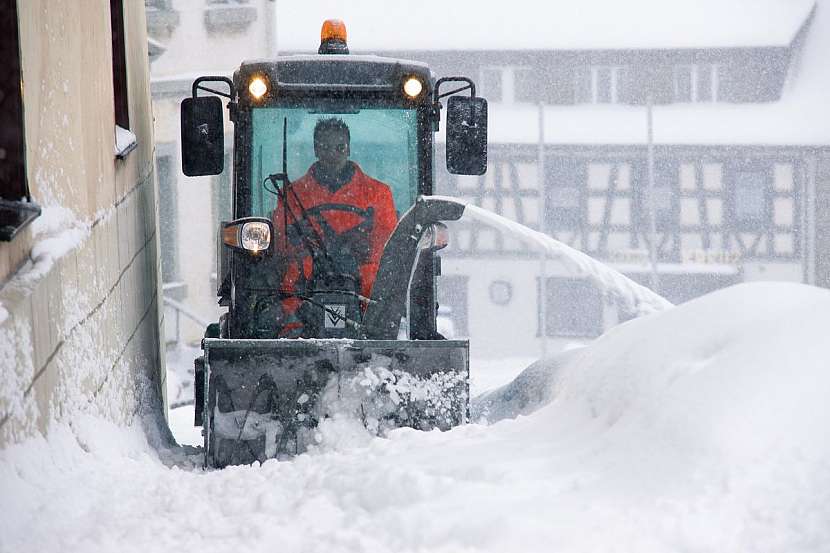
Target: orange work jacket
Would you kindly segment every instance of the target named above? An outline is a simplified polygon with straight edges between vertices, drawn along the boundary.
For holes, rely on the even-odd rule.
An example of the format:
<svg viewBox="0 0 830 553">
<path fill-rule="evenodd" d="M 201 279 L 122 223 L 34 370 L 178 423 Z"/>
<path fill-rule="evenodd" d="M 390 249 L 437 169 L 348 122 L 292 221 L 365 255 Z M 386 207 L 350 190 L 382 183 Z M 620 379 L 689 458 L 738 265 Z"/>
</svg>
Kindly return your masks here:
<svg viewBox="0 0 830 553">
<path fill-rule="evenodd" d="M 327 204 L 343 204 L 365 210 L 372 207 L 373 221 L 362 238 L 368 248 L 358 265 L 360 280 L 360 294 L 369 298 L 385 244 L 397 224 L 397 215 L 391 191 L 387 185 L 365 174 L 356 163 L 350 161 L 353 165 L 353 176 L 349 181 L 333 192 L 327 187 L 319 183 L 313 175 L 313 165 L 305 175 L 290 185 L 291 190 L 285 194 L 289 208 L 286 214 L 282 197 L 272 215 L 275 232 L 275 245 L 277 252 L 285 257 L 287 263 L 281 286 L 283 292 L 296 292 L 300 282 L 310 280 L 314 270 L 312 257 L 308 247 L 315 247 L 314 242 L 322 241 L 325 234 L 320 217 L 336 234 L 343 234 L 357 227 L 366 220 L 356 213 L 329 209 L 315 211 L 315 207 Z M 290 314 L 294 313 L 302 302 L 299 298 L 288 296 L 283 302 L 283 308 Z M 307 235 L 305 243 L 301 243 L 295 234 L 286 231 L 286 222 L 290 230 L 293 225 L 305 225 Z M 315 214 L 303 221 L 302 209 Z"/>
</svg>

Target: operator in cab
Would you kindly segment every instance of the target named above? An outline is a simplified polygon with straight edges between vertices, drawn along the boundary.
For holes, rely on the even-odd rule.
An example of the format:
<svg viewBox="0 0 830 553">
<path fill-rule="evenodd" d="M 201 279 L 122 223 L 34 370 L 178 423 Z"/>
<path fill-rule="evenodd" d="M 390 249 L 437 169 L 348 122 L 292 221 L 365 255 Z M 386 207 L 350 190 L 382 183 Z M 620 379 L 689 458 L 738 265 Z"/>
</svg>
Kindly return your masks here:
<svg viewBox="0 0 830 553">
<path fill-rule="evenodd" d="M 350 160 L 350 129 L 339 117 L 318 119 L 313 132 L 314 152 L 316 159 L 304 176 L 286 186 L 272 216 L 275 234 L 275 247 L 286 262 L 280 290 L 282 296 L 283 324 L 280 337 L 301 337 L 305 335 L 303 310 L 310 307 L 303 301 L 319 288 L 335 288 L 353 292 L 359 297 L 361 310 L 366 309 L 385 244 L 397 224 L 397 216 L 392 193 L 388 185 L 365 174 L 357 163 Z"/>
</svg>

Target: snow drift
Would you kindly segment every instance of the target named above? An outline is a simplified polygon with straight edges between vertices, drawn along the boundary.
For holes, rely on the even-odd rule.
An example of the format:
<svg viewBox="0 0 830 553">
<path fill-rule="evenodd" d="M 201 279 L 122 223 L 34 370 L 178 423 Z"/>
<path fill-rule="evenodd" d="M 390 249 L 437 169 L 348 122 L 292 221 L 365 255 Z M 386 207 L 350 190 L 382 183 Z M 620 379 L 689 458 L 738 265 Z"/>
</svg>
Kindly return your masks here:
<svg viewBox="0 0 830 553">
<path fill-rule="evenodd" d="M 0 510 L 0 551 L 162 551 L 184 548 L 201 551 L 751 551 L 827 551 L 830 547 L 830 401 L 830 345 L 824 336 L 830 325 L 830 292 L 802 285 L 758 283 L 735 286 L 671 309 L 625 323 L 557 362 L 535 413 L 489 425 L 472 424 L 446 432 L 393 431 L 388 439 L 342 439 L 294 460 L 208 472 L 190 469 L 181 451 L 154 451 L 129 429 L 115 429 L 86 420 L 56 427 L 46 440 L 34 440 L 0 452 Z"/>
</svg>

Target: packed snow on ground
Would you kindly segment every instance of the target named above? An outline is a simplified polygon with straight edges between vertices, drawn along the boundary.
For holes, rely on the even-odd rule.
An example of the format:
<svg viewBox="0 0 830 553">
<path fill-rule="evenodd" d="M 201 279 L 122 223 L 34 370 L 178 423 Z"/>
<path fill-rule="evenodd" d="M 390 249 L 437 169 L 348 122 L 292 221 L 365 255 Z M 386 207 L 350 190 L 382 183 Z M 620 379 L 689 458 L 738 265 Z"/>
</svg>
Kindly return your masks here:
<svg viewBox="0 0 830 553">
<path fill-rule="evenodd" d="M 797 284 L 757 283 L 735 286 L 673 308 L 624 323 L 587 345 L 536 364 L 517 381 L 488 395 L 490 419 L 442 433 L 398 429 L 385 438 L 367 439 L 353 422 L 337 420 L 322 424 L 323 444 L 292 460 L 206 471 L 194 465 L 199 456 L 185 449 L 154 449 L 137 428 L 117 428 L 92 417 L 55 425 L 46 438 L 36 438 L 0 451 L 0 550 L 5 551 L 341 551 L 656 551 L 738 551 L 817 552 L 830 550 L 830 401 L 829 341 L 830 291 Z"/>
</svg>

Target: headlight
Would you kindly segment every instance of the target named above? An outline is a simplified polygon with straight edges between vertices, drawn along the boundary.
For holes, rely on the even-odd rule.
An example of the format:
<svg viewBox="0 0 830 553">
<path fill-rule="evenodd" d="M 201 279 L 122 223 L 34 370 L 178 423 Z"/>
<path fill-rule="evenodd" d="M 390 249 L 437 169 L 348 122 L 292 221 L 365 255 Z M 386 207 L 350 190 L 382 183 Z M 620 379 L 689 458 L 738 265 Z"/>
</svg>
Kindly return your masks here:
<svg viewBox="0 0 830 553">
<path fill-rule="evenodd" d="M 272 229 L 271 222 L 264 218 L 246 218 L 228 223 L 222 228 L 222 240 L 224 244 L 230 247 L 246 251 L 255 254 L 268 250 L 271 243 Z"/>
<path fill-rule="evenodd" d="M 268 91 L 268 86 L 265 80 L 261 77 L 257 76 L 250 81 L 248 89 L 253 98 L 257 100 L 261 99 Z"/>
<path fill-rule="evenodd" d="M 250 222 L 243 224 L 241 231 L 241 244 L 243 249 L 254 252 L 266 250 L 270 246 L 271 236 L 270 226 L 262 222 Z"/>
<path fill-rule="evenodd" d="M 403 85 L 403 90 L 406 96 L 411 99 L 415 99 L 422 93 L 423 89 L 423 84 L 421 80 L 415 77 L 411 77 L 406 79 Z"/>
</svg>

